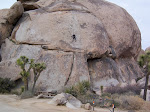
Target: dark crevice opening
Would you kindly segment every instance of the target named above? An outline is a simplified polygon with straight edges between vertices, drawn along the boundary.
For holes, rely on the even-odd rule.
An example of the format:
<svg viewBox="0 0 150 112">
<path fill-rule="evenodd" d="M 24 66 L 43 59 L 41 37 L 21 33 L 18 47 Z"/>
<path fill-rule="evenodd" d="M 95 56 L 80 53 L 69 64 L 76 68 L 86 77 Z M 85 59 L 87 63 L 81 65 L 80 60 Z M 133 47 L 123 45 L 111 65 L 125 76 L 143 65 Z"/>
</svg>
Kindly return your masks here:
<svg viewBox="0 0 150 112">
<path fill-rule="evenodd" d="M 20 78 L 16 80 L 15 81 L 16 88 L 19 88 L 24 85 L 24 84 L 21 78 Z"/>
</svg>

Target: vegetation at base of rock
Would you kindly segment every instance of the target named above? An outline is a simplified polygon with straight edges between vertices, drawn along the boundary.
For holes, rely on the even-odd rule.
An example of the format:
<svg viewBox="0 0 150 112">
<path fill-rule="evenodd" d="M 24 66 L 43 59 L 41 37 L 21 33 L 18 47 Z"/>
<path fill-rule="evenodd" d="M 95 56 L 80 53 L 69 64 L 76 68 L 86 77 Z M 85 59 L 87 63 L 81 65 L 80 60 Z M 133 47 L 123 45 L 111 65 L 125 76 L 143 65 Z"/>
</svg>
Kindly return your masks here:
<svg viewBox="0 0 150 112">
<path fill-rule="evenodd" d="M 126 95 L 123 95 L 119 96 L 119 97 L 115 99 L 115 103 L 116 101 L 118 103 L 120 108 L 128 110 L 138 110 L 142 109 L 142 108 L 145 103 L 143 99 L 138 96 L 132 96 Z"/>
<path fill-rule="evenodd" d="M 21 93 L 23 93 L 25 88 L 23 87 L 25 86 L 21 86 Z"/>
<path fill-rule="evenodd" d="M 38 79 L 41 73 L 45 68 L 46 70 L 46 65 L 43 63 L 35 63 L 34 59 L 30 59 L 30 60 L 25 56 L 21 56 L 16 62 L 18 66 L 21 66 L 19 67 L 23 70 L 20 72 L 20 74 L 24 83 L 24 88 L 21 88 L 21 92 L 26 93 L 29 93 L 29 89 L 28 84 L 31 69 L 33 69 L 34 77 L 34 81 L 32 87 L 32 93 L 34 93 L 35 86 L 36 82 Z M 25 95 L 27 94 L 23 94 Z M 30 94 L 29 96 L 31 96 Z"/>
<path fill-rule="evenodd" d="M 1 78 L 0 79 L 0 93 L 10 93 L 11 89 L 15 87 L 15 82 L 11 80 L 8 78 L 3 78 L 5 79 Z"/>
<path fill-rule="evenodd" d="M 32 92 L 34 92 L 36 82 L 38 79 L 41 73 L 45 68 L 46 70 L 46 65 L 43 63 L 34 63 L 33 62 L 32 67 L 34 74 L 34 81 L 32 89 Z"/>
<path fill-rule="evenodd" d="M 117 94 L 121 94 L 119 95 L 124 94 L 131 92 L 136 95 L 140 95 L 141 90 L 143 87 L 139 85 L 128 85 L 124 87 L 116 86 L 107 87 L 107 90 L 106 88 L 105 93 Z"/>
<path fill-rule="evenodd" d="M 150 51 L 146 52 L 146 54 L 141 55 L 138 62 L 140 66 L 144 69 L 146 76 L 145 75 L 146 79 L 145 83 L 144 92 L 143 99 L 146 100 L 147 91 L 148 87 L 148 83 L 150 72 L 150 52 L 148 52 Z"/>
<path fill-rule="evenodd" d="M 24 83 L 25 89 L 26 92 L 28 89 L 28 80 L 30 73 L 30 71 L 32 67 L 33 60 L 32 58 L 29 63 L 29 59 L 25 56 L 21 56 L 18 60 L 17 58 L 16 64 L 17 62 L 18 67 L 19 65 L 22 70 L 20 73 L 21 76 Z M 30 65 L 27 70 L 28 62 Z"/>
<path fill-rule="evenodd" d="M 90 82 L 88 81 L 84 81 L 80 82 L 75 85 L 65 89 L 65 93 L 68 93 L 76 97 L 80 96 L 81 95 L 85 95 L 88 90 L 90 90 Z"/>
</svg>

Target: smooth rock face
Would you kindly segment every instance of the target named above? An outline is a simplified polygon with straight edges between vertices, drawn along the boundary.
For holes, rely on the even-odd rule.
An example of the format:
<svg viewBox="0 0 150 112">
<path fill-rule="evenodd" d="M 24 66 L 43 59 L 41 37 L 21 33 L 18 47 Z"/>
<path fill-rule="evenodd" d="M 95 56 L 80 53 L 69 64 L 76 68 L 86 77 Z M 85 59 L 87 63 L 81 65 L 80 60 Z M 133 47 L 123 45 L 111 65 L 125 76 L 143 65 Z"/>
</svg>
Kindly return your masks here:
<svg viewBox="0 0 150 112">
<path fill-rule="evenodd" d="M 5 40 L 1 47 L 1 54 L 2 60 L 0 63 L 0 77 L 6 77 L 10 78 L 14 80 L 20 78 L 19 73 L 21 69 L 17 66 L 15 62 L 20 56 L 24 55 L 31 59 L 34 58 L 38 62 L 46 62 L 47 67 L 41 74 L 37 82 L 36 88 L 39 89 L 45 87 L 47 90 L 52 89 L 58 90 L 61 89 L 65 86 L 70 86 L 75 84 L 80 81 L 84 80 L 88 80 L 93 83 L 93 87 L 100 87 L 100 85 L 108 86 L 113 85 L 117 85 L 120 83 L 130 83 L 134 79 L 136 79 L 144 75 L 141 70 L 138 66 L 135 60 L 137 57 L 141 49 L 141 41 L 140 32 L 135 22 L 129 14 L 125 10 L 114 4 L 101 0 L 41 0 L 37 1 L 21 0 L 22 4 L 27 6 L 22 16 L 23 9 L 23 7 L 20 2 L 18 2 L 9 9 L 1 10 L 0 15 L 0 35 L 1 40 Z M 14 11 L 12 15 L 13 21 L 8 14 L 12 11 Z M 22 15 L 17 24 L 14 22 Z M 4 38 L 11 36 L 8 40 Z M 33 80 L 33 76 L 31 74 L 31 81 Z M 7 24 L 6 20 L 10 22 Z M 15 12 L 17 12 L 17 16 Z M 13 29 L 13 25 L 15 26 Z"/>
<path fill-rule="evenodd" d="M 16 33 L 15 40 L 19 43 L 41 44 L 47 44 L 51 45 L 51 49 L 54 49 L 54 47 L 59 47 L 63 49 L 64 50 L 67 50 L 64 48 L 62 48 L 61 43 L 65 44 L 73 49 L 79 49 L 80 52 L 82 50 L 88 54 L 91 54 L 90 58 L 91 57 L 99 57 L 107 51 L 109 46 L 109 40 L 107 36 L 107 34 L 100 20 L 99 20 L 94 16 L 88 13 L 84 13 L 75 11 L 67 11 L 59 12 L 61 11 L 50 13 L 44 12 L 46 13 L 40 13 L 41 9 L 34 11 L 28 11 L 29 19 L 27 19 L 22 23 L 20 25 Z M 82 19 L 84 18 L 89 18 L 87 19 Z M 75 37 L 72 36 L 75 35 Z M 40 23 L 40 28 L 39 26 Z"/>
<path fill-rule="evenodd" d="M 136 56 L 139 51 L 140 53 L 141 45 L 141 34 L 137 26 L 137 25 L 131 16 L 122 8 L 116 5 L 103 0 L 78 0 L 76 1 L 82 4 L 89 9 L 89 11 L 93 14 L 99 19 L 101 20 L 107 32 L 109 39 L 110 45 L 114 48 L 117 55 L 117 57 L 124 56 L 122 57 L 131 56 Z"/>
</svg>

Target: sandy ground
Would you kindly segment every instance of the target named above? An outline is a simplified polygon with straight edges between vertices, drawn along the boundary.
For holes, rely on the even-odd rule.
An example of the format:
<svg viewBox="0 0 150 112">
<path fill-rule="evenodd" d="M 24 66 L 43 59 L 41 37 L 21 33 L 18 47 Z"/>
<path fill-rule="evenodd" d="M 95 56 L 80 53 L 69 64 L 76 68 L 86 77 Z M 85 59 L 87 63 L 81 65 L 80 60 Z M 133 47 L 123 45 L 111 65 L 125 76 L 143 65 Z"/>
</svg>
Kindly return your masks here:
<svg viewBox="0 0 150 112">
<path fill-rule="evenodd" d="M 0 112 L 91 112 L 83 109 L 71 109 L 64 106 L 54 106 L 46 103 L 51 99 L 39 99 L 33 98 L 21 100 L 15 95 L 0 95 Z M 96 108 L 95 107 L 96 112 L 111 112 L 108 109 Z M 128 111 L 123 111 L 115 110 L 115 112 L 126 112 Z"/>
</svg>

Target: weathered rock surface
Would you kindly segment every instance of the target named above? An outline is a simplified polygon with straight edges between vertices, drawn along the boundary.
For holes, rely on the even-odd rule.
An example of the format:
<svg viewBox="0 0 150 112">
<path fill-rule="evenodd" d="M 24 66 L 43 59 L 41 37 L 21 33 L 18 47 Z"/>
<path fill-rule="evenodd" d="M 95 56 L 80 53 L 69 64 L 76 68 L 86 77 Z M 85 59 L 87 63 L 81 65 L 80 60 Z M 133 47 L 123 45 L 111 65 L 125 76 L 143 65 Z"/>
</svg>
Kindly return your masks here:
<svg viewBox="0 0 150 112">
<path fill-rule="evenodd" d="M 13 29 L 13 25 L 15 25 L 15 24 L 21 16 L 24 11 L 23 7 L 21 3 L 22 2 L 16 2 L 10 9 L 6 9 L 0 10 L 0 46 L 1 44 L 4 40 L 5 39 L 9 37 L 10 36 Z"/>
<path fill-rule="evenodd" d="M 141 49 L 141 41 L 140 32 L 135 22 L 131 16 L 122 8 L 114 4 L 101 0 L 42 0 L 36 1 L 24 0 L 20 0 L 24 6 L 25 12 L 19 16 L 12 17 L 15 22 L 10 19 L 8 15 L 10 11 L 19 9 L 13 6 L 9 9 L 5 11 L 0 11 L 0 15 L 3 15 L 2 20 L 0 17 L 0 25 L 3 25 L 7 27 L 0 26 L 0 33 L 5 41 L 2 45 L 1 49 L 2 55 L 2 60 L 0 63 L 0 77 L 8 77 L 14 80 L 18 79 L 20 70 L 16 65 L 15 62 L 20 56 L 24 55 L 30 58 L 33 58 L 37 61 L 46 63 L 47 67 L 41 74 L 38 80 L 36 88 L 40 88 L 44 87 L 47 89 L 54 89 L 58 90 L 65 86 L 69 86 L 83 80 L 90 80 L 94 87 L 100 87 L 100 85 L 108 86 L 112 85 L 116 85 L 120 83 L 131 83 L 132 79 L 136 79 L 142 76 L 143 74 L 141 70 L 135 61 Z M 8 39 L 4 39 L 10 35 L 10 33 L 12 42 Z M 20 5 L 20 12 L 23 12 L 23 7 Z M 16 20 L 22 15 L 22 16 L 15 25 Z M 6 24 L 8 20 L 10 24 L 5 25 Z M 22 4 L 18 1 L 17 4 Z M 33 78 L 31 75 L 31 81 Z M 13 24 L 15 26 L 13 29 Z"/>
<path fill-rule="evenodd" d="M 150 47 L 149 47 L 147 48 L 146 48 L 145 52 L 150 51 Z"/>
<path fill-rule="evenodd" d="M 26 2 L 22 4 L 24 5 L 23 6 L 25 11 L 34 10 L 40 8 L 35 2 Z"/>
<path fill-rule="evenodd" d="M 92 105 L 91 107 L 90 103 L 86 103 L 88 104 L 82 104 L 81 107 L 87 110 L 91 110 L 92 109 Z"/>
<path fill-rule="evenodd" d="M 60 105 L 65 105 L 69 108 L 71 108 L 75 109 L 80 108 L 82 104 L 81 101 L 80 101 L 70 94 L 66 93 L 63 93 L 56 95 L 52 100 L 48 102 L 48 104 L 57 105 L 55 106 Z"/>
<path fill-rule="evenodd" d="M 93 80 L 94 87 L 107 86 L 109 86 L 114 85 L 114 86 L 118 85 L 118 84 L 123 82 L 124 83 L 132 83 L 132 80 L 130 79 L 136 79 L 136 78 L 141 76 L 141 74 L 144 75 L 142 72 L 134 59 L 135 58 L 128 59 L 130 58 L 122 58 L 114 60 L 110 58 L 100 58 L 102 59 L 98 59 L 90 60 L 88 61 L 89 67 L 89 72 L 92 82 Z"/>
</svg>

